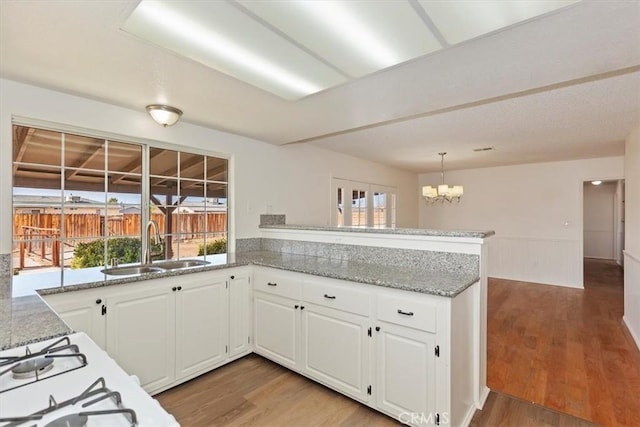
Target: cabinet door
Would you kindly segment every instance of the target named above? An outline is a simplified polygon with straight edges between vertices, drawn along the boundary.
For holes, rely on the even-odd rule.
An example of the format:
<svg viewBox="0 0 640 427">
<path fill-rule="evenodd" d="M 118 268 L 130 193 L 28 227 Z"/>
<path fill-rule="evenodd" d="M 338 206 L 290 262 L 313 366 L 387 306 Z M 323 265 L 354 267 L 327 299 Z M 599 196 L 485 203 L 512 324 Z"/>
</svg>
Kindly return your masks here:
<svg viewBox="0 0 640 427">
<path fill-rule="evenodd" d="M 367 317 L 310 304 L 305 304 L 305 308 L 302 312 L 302 331 L 301 335 L 302 349 L 302 371 L 308 375 L 360 401 L 367 401 L 369 396 L 366 391 L 369 385 L 368 376 L 369 340 L 368 332 L 369 323 Z"/>
<path fill-rule="evenodd" d="M 422 420 L 435 419 L 435 356 L 434 352 L 435 344 L 435 335 L 430 333 L 396 325 L 379 322 L 376 333 L 376 381 L 374 393 L 376 397 L 376 404 L 379 409 L 393 416 L 404 416 L 408 413 L 415 414 Z"/>
<path fill-rule="evenodd" d="M 184 278 L 175 293 L 176 301 L 176 379 L 180 379 L 186 376 L 209 369 L 223 362 L 226 358 L 227 332 L 227 283 L 226 276 L 211 277 L 205 280 L 189 281 L 188 277 Z"/>
<path fill-rule="evenodd" d="M 240 274 L 234 274 L 230 276 L 229 289 L 229 357 L 234 357 L 251 351 L 251 342 L 250 344 L 251 330 L 252 309 L 251 302 L 251 286 L 248 272 L 243 272 Z"/>
<path fill-rule="evenodd" d="M 114 296 L 109 298 L 107 309 L 107 351 L 126 372 L 138 376 L 144 389 L 150 393 L 172 383 L 175 377 L 175 296 L 171 289 L 159 284 L 158 287 L 146 288 L 139 291 Z"/>
<path fill-rule="evenodd" d="M 102 307 L 106 304 L 106 300 L 98 295 L 85 295 L 83 290 L 78 292 L 56 295 L 49 297 L 45 297 L 45 299 L 63 321 L 76 332 L 84 332 L 97 344 L 104 350 L 106 350 L 105 336 L 106 330 L 106 318 L 102 313 Z"/>
<path fill-rule="evenodd" d="M 296 370 L 299 350 L 298 336 L 299 322 L 299 302 L 291 299 L 254 291 L 254 351 L 284 366 Z"/>
</svg>

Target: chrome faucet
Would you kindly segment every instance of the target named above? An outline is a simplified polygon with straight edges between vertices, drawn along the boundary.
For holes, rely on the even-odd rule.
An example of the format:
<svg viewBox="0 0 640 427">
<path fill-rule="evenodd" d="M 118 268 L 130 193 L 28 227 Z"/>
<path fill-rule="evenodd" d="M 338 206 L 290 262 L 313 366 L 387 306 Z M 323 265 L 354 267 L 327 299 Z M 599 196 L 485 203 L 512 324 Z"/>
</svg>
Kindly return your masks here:
<svg viewBox="0 0 640 427">
<path fill-rule="evenodd" d="M 155 244 L 160 244 L 161 240 L 159 231 L 159 227 L 156 221 L 150 220 L 146 226 L 146 233 L 147 231 L 146 240 L 146 245 L 144 253 L 144 264 L 151 264 L 151 257 L 152 253 L 151 246 L 151 233 L 150 231 L 152 227 L 155 230 L 154 235 Z"/>
</svg>

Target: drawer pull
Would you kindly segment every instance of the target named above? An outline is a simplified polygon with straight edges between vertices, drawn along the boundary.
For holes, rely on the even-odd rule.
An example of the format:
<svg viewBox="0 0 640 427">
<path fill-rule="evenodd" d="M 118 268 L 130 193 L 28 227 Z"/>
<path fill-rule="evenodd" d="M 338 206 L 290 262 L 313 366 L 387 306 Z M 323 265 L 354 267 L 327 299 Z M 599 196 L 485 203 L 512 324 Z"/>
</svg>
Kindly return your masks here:
<svg viewBox="0 0 640 427">
<path fill-rule="evenodd" d="M 412 312 L 405 312 L 400 309 L 398 309 L 397 312 L 399 314 L 407 316 L 412 316 L 415 314 Z"/>
<path fill-rule="evenodd" d="M 324 298 L 329 299 L 336 299 L 336 296 L 331 296 L 327 294 L 324 294 Z"/>
<path fill-rule="evenodd" d="M 268 282 L 267 285 L 270 286 L 275 286 L 273 287 L 277 286 L 277 283 Z"/>
</svg>

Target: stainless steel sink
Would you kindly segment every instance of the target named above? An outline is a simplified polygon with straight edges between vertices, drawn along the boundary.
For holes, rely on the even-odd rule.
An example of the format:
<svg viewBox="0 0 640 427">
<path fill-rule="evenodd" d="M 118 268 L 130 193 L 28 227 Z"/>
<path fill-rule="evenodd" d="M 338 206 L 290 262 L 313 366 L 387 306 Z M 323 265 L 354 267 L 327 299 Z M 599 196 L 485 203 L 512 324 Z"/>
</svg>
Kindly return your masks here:
<svg viewBox="0 0 640 427">
<path fill-rule="evenodd" d="M 153 264 L 154 267 L 158 267 L 167 270 L 172 270 L 188 268 L 197 267 L 207 265 L 211 263 L 201 260 L 170 260 L 158 262 Z"/>
<path fill-rule="evenodd" d="M 107 275 L 131 275 L 152 273 L 156 273 L 161 272 L 166 270 L 155 266 L 140 265 L 142 266 L 128 266 L 107 268 L 100 271 Z"/>
<path fill-rule="evenodd" d="M 154 263 L 151 265 L 139 265 L 116 267 L 107 268 L 100 271 L 107 275 L 136 275 L 163 272 L 169 270 L 177 270 L 203 266 L 211 263 L 201 260 L 168 260 Z"/>
</svg>

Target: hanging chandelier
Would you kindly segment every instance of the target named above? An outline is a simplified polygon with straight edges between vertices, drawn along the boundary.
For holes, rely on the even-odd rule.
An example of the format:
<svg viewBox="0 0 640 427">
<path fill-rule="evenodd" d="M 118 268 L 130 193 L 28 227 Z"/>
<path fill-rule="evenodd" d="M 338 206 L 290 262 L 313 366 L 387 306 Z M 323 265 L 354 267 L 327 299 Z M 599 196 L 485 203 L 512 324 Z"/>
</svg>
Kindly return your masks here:
<svg viewBox="0 0 640 427">
<path fill-rule="evenodd" d="M 443 201 L 451 202 L 455 201 L 459 202 L 463 194 L 463 186 L 457 185 L 450 187 L 444 183 L 444 156 L 448 153 L 444 152 L 438 153 L 441 157 L 441 184 L 436 187 L 428 186 L 422 186 L 422 196 L 429 202 L 445 202 Z"/>
</svg>

